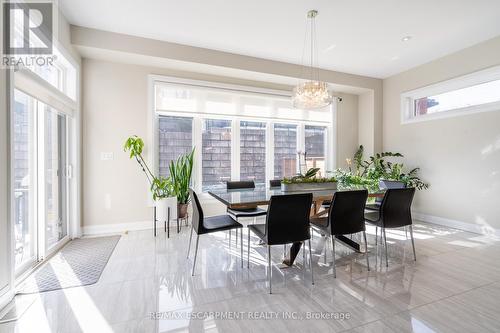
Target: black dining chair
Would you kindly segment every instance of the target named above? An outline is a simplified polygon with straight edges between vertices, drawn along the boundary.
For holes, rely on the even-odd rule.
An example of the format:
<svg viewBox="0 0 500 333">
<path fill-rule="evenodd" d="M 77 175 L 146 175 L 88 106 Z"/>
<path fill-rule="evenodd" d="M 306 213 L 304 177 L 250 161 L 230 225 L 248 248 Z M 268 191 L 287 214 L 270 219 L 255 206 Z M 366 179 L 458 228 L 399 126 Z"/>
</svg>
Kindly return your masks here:
<svg viewBox="0 0 500 333">
<path fill-rule="evenodd" d="M 393 189 L 406 188 L 406 184 L 405 183 L 401 181 L 381 180 L 379 182 L 379 188 L 382 190 Z M 381 203 L 383 199 L 384 198 L 376 197 L 374 203 L 372 204 L 367 204 L 366 207 L 367 210 L 373 210 L 378 211 L 380 208 Z"/>
<path fill-rule="evenodd" d="M 413 251 L 415 262 L 416 260 L 416 255 L 415 248 L 412 225 L 411 206 L 415 191 L 415 188 L 404 188 L 402 189 L 388 189 L 383 198 L 379 211 L 372 211 L 365 213 L 365 218 L 366 222 L 373 225 L 377 228 L 381 228 L 381 238 L 383 235 L 384 242 L 386 263 L 386 267 L 388 267 L 388 260 L 386 234 L 385 229 L 388 228 L 399 228 L 408 226 L 409 227 Z"/>
<path fill-rule="evenodd" d="M 254 224 L 257 217 L 266 215 L 267 211 L 257 207 L 248 207 L 250 208 L 232 209 L 228 208 L 227 213 L 232 216 L 237 222 L 239 218 L 254 218 Z M 226 184 L 227 190 L 253 189 L 255 189 L 255 185 L 254 181 L 227 181 Z M 237 243 L 238 235 L 238 231 L 236 229 L 236 245 Z M 243 244 L 240 245 L 243 246 Z"/>
<path fill-rule="evenodd" d="M 268 210 L 265 224 L 255 224 L 248 227 L 267 247 L 268 253 L 268 267 L 269 293 L 272 293 L 271 245 L 283 245 L 308 240 L 309 254 L 309 264 L 311 272 L 311 280 L 314 285 L 314 278 L 312 266 L 312 255 L 310 237 L 309 217 L 312 201 L 312 193 L 306 193 L 304 194 L 276 195 L 271 197 Z M 250 259 L 250 231 L 248 234 L 247 263 L 247 267 L 249 267 Z"/>
<path fill-rule="evenodd" d="M 279 180 L 270 180 L 269 183 L 270 188 L 282 187 L 281 186 L 281 180 L 277 179 Z"/>
<path fill-rule="evenodd" d="M 364 237 L 366 262 L 368 271 L 370 270 L 368 254 L 368 247 L 367 242 L 364 212 L 368 194 L 367 190 L 354 190 L 352 191 L 340 191 L 335 193 L 332 199 L 327 216 L 321 217 L 311 218 L 311 226 L 322 234 L 326 234 L 331 236 L 332 245 L 333 267 L 334 277 L 336 277 L 335 256 L 335 237 L 342 235 L 351 235 L 357 233 L 362 232 Z"/>
<path fill-rule="evenodd" d="M 195 252 L 192 270 L 192 275 L 194 276 L 199 240 L 199 235 L 208 234 L 216 232 L 242 228 L 243 226 L 228 215 L 222 215 L 207 217 L 204 216 L 203 210 L 196 194 L 192 189 L 189 189 L 189 193 L 193 204 L 193 209 L 191 233 L 188 248 L 187 257 L 188 259 L 190 250 L 193 233 L 193 229 L 197 235 L 196 239 Z M 241 246 L 241 267 L 243 267 L 243 246 Z M 242 244 L 242 237 L 241 242 Z"/>
</svg>

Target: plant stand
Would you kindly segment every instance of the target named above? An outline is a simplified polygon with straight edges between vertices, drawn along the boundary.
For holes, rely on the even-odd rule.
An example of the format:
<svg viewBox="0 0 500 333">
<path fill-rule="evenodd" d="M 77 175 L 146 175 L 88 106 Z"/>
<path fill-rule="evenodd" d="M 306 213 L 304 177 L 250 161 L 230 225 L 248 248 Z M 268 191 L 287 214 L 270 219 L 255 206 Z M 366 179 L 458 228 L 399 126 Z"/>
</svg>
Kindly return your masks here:
<svg viewBox="0 0 500 333">
<path fill-rule="evenodd" d="M 170 236 L 170 207 L 167 207 L 167 218 L 164 222 L 164 229 L 166 233 L 167 231 L 167 238 L 171 237 Z M 157 221 L 158 223 L 157 216 L 157 208 L 158 207 L 154 206 L 154 214 L 153 221 L 154 227 L 153 225 L 154 231 L 154 237 L 158 236 L 157 235 Z M 179 219 L 177 219 L 177 227 L 178 233 L 180 229 L 179 226 Z"/>
<path fill-rule="evenodd" d="M 186 227 L 187 226 L 189 225 L 189 212 L 188 214 L 187 212 L 185 216 L 181 218 L 177 218 L 177 228 L 178 233 L 180 232 L 180 228 L 182 225 L 182 221 L 184 221 Z"/>
</svg>

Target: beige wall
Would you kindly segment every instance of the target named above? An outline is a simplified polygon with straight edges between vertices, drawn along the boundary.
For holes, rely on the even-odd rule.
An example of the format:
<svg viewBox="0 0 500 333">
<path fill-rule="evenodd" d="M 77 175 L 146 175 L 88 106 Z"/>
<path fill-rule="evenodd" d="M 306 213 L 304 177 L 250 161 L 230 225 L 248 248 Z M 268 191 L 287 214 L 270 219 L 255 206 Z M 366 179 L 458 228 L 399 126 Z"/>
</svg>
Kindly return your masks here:
<svg viewBox="0 0 500 333">
<path fill-rule="evenodd" d="M 375 130 L 374 125 L 375 127 L 374 99 L 373 92 L 367 92 L 360 95 L 358 99 L 358 105 L 359 103 L 358 112 L 359 119 L 358 126 L 358 140 L 359 144 L 364 146 L 365 154 L 367 156 L 373 155 L 374 152 L 379 151 L 375 146 L 376 145 Z"/>
<path fill-rule="evenodd" d="M 128 136 L 135 134 L 144 138 L 148 137 L 147 115 L 148 111 L 147 80 L 149 74 L 157 74 L 198 79 L 209 81 L 222 82 L 278 89 L 290 89 L 285 86 L 220 77 L 126 64 L 121 64 L 89 59 L 84 59 L 82 64 L 83 82 L 83 216 L 84 233 L 89 231 L 89 227 L 145 222 L 151 219 L 152 210 L 148 206 L 148 193 L 146 181 L 135 161 L 129 159 L 123 151 L 123 143 Z M 339 157 L 351 156 L 357 145 L 357 96 L 344 94 L 342 104 L 339 109 L 338 118 L 340 131 L 337 138 Z M 213 214 L 224 211 L 223 206 L 205 197 L 205 201 L 209 206 L 206 214 Z M 101 152 L 113 152 L 114 160 L 101 161 L 100 156 Z"/>
<path fill-rule="evenodd" d="M 414 211 L 425 215 L 421 218 L 448 223 L 455 221 L 473 224 L 475 229 L 486 232 L 492 228 L 500 229 L 500 207 L 498 203 L 500 196 L 500 111 L 473 114 L 465 116 L 401 125 L 400 120 L 400 93 L 496 65 L 500 65 L 500 38 L 496 38 L 384 80 L 383 85 L 384 108 L 383 117 L 383 150 L 398 151 L 405 155 L 406 164 L 410 167 L 421 166 L 421 176 L 432 185 L 429 190 L 418 193 L 414 205 Z"/>
<path fill-rule="evenodd" d="M 354 95 L 342 94 L 342 102 L 338 103 L 337 114 L 337 144 L 336 157 L 337 167 L 341 167 L 343 168 L 347 167 L 346 158 L 352 158 L 358 146 L 358 96 Z"/>
</svg>

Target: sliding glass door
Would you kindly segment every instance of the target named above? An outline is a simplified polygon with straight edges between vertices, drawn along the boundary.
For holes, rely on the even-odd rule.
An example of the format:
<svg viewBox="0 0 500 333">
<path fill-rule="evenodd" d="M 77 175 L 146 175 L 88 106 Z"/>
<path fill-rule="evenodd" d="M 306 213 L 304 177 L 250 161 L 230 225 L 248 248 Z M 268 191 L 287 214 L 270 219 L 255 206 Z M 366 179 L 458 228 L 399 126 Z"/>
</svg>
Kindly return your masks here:
<svg viewBox="0 0 500 333">
<path fill-rule="evenodd" d="M 36 138 L 35 115 L 34 111 L 36 101 L 28 95 L 16 90 L 15 93 L 15 104 L 13 110 L 13 150 L 12 154 L 13 172 L 13 191 L 14 207 L 13 216 L 14 220 L 15 254 L 15 265 L 16 269 L 24 267 L 33 263 L 37 258 L 37 231 L 35 223 L 36 211 Z"/>
<path fill-rule="evenodd" d="M 44 152 L 43 156 L 44 182 L 45 248 L 49 250 L 56 245 L 65 237 L 68 235 L 67 230 L 67 181 L 66 176 L 67 172 L 66 168 L 67 162 L 66 140 L 67 136 L 66 131 L 66 116 L 59 114 L 51 108 L 40 103 L 42 106 L 44 114 L 44 122 L 43 126 L 44 138 Z"/>
<path fill-rule="evenodd" d="M 13 191 L 14 211 L 13 218 L 15 237 L 15 264 L 16 272 L 20 274 L 55 250 L 57 246 L 67 239 L 68 233 L 68 181 L 67 177 L 68 159 L 68 135 L 67 116 L 48 106 L 19 90 L 15 90 L 15 106 L 12 119 L 13 129 L 12 135 L 13 141 Z"/>
</svg>

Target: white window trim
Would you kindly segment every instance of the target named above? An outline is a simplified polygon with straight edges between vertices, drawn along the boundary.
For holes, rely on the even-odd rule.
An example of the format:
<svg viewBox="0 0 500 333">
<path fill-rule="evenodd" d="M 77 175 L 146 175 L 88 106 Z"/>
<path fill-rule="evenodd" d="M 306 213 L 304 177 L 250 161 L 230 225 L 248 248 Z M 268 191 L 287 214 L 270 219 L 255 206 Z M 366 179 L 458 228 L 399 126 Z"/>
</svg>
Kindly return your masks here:
<svg viewBox="0 0 500 333">
<path fill-rule="evenodd" d="M 252 92 L 260 94 L 265 94 L 290 98 L 291 92 L 278 90 L 203 81 L 151 74 L 148 77 L 148 127 L 147 142 L 153 143 L 153 147 L 146 159 L 152 165 L 154 172 L 159 173 L 159 151 L 158 116 L 172 116 L 193 118 L 193 147 L 201 147 L 195 151 L 195 158 L 192 183 L 194 188 L 197 192 L 202 192 L 202 169 L 201 165 L 202 153 L 202 126 L 201 122 L 205 119 L 226 120 L 231 120 L 232 127 L 231 138 L 232 143 L 231 172 L 233 180 L 239 180 L 240 172 L 240 160 L 239 127 L 240 121 L 266 122 L 266 133 L 273 130 L 273 123 L 293 124 L 297 125 L 297 150 L 304 151 L 305 147 L 305 136 L 304 129 L 306 125 L 326 127 L 325 166 L 326 170 L 333 170 L 336 162 L 336 134 L 336 123 L 337 103 L 332 103 L 329 111 L 324 111 L 331 113 L 329 122 L 309 121 L 290 119 L 278 119 L 267 117 L 244 116 L 193 112 L 186 112 L 171 110 L 155 111 L 155 83 L 183 84 L 191 86 L 210 88 L 217 88 L 243 92 Z M 266 187 L 270 179 L 274 179 L 274 153 L 271 160 L 266 161 Z M 270 155 L 270 151 L 274 151 L 274 147 L 271 143 L 271 135 L 266 135 L 266 154 L 266 158 Z M 148 187 L 146 192 L 148 205 L 152 207 L 153 203 Z M 273 166 L 272 171 L 269 165 Z"/>
<path fill-rule="evenodd" d="M 415 106 L 414 101 L 421 98 L 432 96 L 496 80 L 500 80 L 500 66 L 496 66 L 490 68 L 448 80 L 436 83 L 428 86 L 405 92 L 401 94 L 401 124 L 407 124 L 438 119 L 441 119 L 478 113 L 494 111 L 500 110 L 500 102 L 487 103 L 483 104 L 460 108 L 418 116 L 414 116 Z"/>
</svg>

